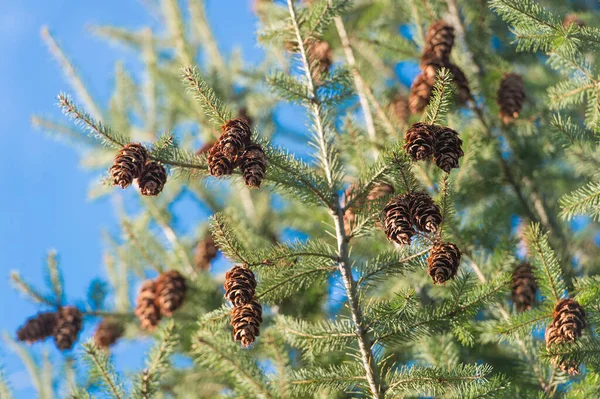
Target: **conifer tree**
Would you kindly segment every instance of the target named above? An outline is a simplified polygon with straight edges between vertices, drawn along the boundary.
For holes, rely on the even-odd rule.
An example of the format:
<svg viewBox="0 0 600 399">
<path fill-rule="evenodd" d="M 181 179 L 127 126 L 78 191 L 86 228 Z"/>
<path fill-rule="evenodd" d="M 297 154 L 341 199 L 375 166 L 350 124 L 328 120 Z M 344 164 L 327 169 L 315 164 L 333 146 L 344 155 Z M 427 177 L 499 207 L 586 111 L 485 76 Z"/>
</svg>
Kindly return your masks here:
<svg viewBox="0 0 600 399">
<path fill-rule="evenodd" d="M 97 103 L 47 28 L 42 36 L 68 78 L 73 93 L 58 95 L 58 106 L 71 121 L 33 118 L 38 128 L 69 140 L 80 150 L 84 164 L 101 174 L 91 189 L 92 196 L 121 195 L 139 205 L 139 212 L 121 217 L 121 236 L 106 236 L 104 260 L 107 281 L 91 281 L 87 298 L 72 298 L 63 286 L 58 257 L 52 252 L 47 261 L 48 288 L 35 287 L 16 271 L 11 276 L 16 286 L 39 305 L 39 313 L 25 319 L 12 344 L 30 366 L 36 341 L 54 338 L 66 364 L 50 376 L 45 364 L 29 367 L 40 397 L 181 398 L 358 398 L 449 397 L 453 398 L 536 397 L 594 398 L 600 396 L 600 252 L 596 243 L 600 213 L 599 151 L 594 136 L 600 133 L 600 87 L 597 68 L 600 27 L 594 26 L 600 8 L 585 1 L 477 0 L 296 0 L 256 1 L 253 9 L 261 23 L 256 36 L 266 55 L 260 65 L 246 65 L 238 54 L 221 54 L 207 18 L 203 0 L 161 0 L 159 10 L 166 32 L 132 31 L 110 26 L 93 27 L 94 33 L 133 50 L 141 58 L 143 74 L 116 64 L 114 92 L 108 104 Z M 151 335 L 154 344 L 141 371 L 118 370 L 111 360 L 110 345 Z M 190 235 L 178 235 L 172 210 L 185 191 L 212 214 Z M 306 124 L 280 119 L 277 108 L 285 102 L 305 112 Z M 231 263 L 226 275 L 211 272 L 210 264 L 218 255 Z M 398 65 L 419 66 L 415 75 L 397 74 Z M 80 332 L 82 326 L 97 328 L 88 342 Z M 0 372 L 0 397 L 11 395 Z M 571 219 L 587 215 L 578 231 Z M 192 361 L 183 366 L 173 359 L 174 354 Z"/>
</svg>

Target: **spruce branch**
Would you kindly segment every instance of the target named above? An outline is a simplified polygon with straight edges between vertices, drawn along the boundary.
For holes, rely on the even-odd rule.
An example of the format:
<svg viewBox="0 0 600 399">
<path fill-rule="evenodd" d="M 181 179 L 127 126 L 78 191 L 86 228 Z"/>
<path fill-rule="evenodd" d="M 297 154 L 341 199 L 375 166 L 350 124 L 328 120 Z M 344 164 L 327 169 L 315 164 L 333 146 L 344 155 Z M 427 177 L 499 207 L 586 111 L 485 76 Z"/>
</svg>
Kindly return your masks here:
<svg viewBox="0 0 600 399">
<path fill-rule="evenodd" d="M 563 196 L 560 201 L 561 209 L 560 216 L 567 220 L 570 220 L 579 215 L 587 215 L 591 216 L 593 220 L 600 221 L 600 183 L 596 182 L 590 182 L 585 186 Z"/>
<path fill-rule="evenodd" d="M 207 114 L 211 116 L 211 120 L 216 127 L 223 125 L 232 118 L 231 113 L 221 101 L 207 82 L 201 78 L 196 68 L 191 66 L 187 66 L 182 71 L 182 79 L 186 85 L 190 94 L 200 103 Z"/>
<path fill-rule="evenodd" d="M 57 298 L 52 298 L 49 296 L 42 293 L 31 284 L 22 278 L 18 271 L 12 271 L 10 274 L 10 279 L 17 289 L 27 296 L 35 302 L 41 304 L 48 305 L 52 307 L 58 307 Z"/>
<path fill-rule="evenodd" d="M 88 373 L 91 378 L 99 382 L 102 386 L 106 388 L 106 392 L 112 399 L 125 399 L 126 397 L 123 385 L 110 360 L 107 353 L 97 347 L 93 340 L 91 340 L 83 344 L 84 359 L 88 365 L 89 369 Z"/>
<path fill-rule="evenodd" d="M 316 367 L 294 370 L 291 382 L 293 391 L 299 395 L 309 395 L 317 391 L 329 390 L 335 392 L 343 392 L 353 389 L 351 387 L 364 385 L 366 378 L 361 373 L 362 369 L 355 364 L 345 364 L 337 366 L 335 365 L 328 367 Z"/>
<path fill-rule="evenodd" d="M 47 274 L 49 285 L 53 292 L 57 304 L 59 308 L 64 301 L 64 288 L 63 286 L 64 282 L 63 278 L 62 273 L 58 265 L 57 253 L 54 250 L 49 252 L 47 259 Z"/>
<path fill-rule="evenodd" d="M 431 124 L 445 125 L 445 121 L 451 101 L 453 92 L 452 80 L 453 78 L 451 72 L 446 68 L 440 68 L 436 76 L 436 80 L 432 92 L 431 98 L 423 117 L 423 122 Z"/>
</svg>

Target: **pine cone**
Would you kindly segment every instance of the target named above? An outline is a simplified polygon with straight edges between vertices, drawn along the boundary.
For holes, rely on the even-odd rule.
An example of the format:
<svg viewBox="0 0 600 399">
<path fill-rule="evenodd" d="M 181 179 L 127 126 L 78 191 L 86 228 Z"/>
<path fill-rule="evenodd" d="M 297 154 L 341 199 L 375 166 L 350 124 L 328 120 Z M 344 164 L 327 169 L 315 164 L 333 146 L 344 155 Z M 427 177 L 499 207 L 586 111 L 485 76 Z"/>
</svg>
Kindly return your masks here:
<svg viewBox="0 0 600 399">
<path fill-rule="evenodd" d="M 174 311 L 181 307 L 184 301 L 187 288 L 185 278 L 178 272 L 174 270 L 170 270 L 161 274 L 156 281 L 156 303 L 160 309 L 161 316 L 171 317 L 173 315 Z"/>
<path fill-rule="evenodd" d="M 153 280 L 146 280 L 143 284 L 136 300 L 136 305 L 135 314 L 140 321 L 141 327 L 142 329 L 150 332 L 154 330 L 158 324 L 161 318 L 160 310 L 156 302 L 156 285 Z"/>
<path fill-rule="evenodd" d="M 414 161 L 424 160 L 429 158 L 434 154 L 435 138 L 435 132 L 436 128 L 432 125 L 420 122 L 419 122 L 412 125 L 405 133 L 405 143 L 403 148 L 412 159 Z"/>
<path fill-rule="evenodd" d="M 563 20 L 563 27 L 568 28 L 571 24 L 575 24 L 579 26 L 580 27 L 584 27 L 585 25 L 584 21 L 578 16 L 576 14 L 570 13 L 565 16 Z"/>
<path fill-rule="evenodd" d="M 156 196 L 162 191 L 167 179 L 167 174 L 165 168 L 157 162 L 151 161 L 152 162 L 147 162 L 141 175 L 138 180 L 138 185 L 139 185 L 141 194 L 147 196 Z"/>
<path fill-rule="evenodd" d="M 525 98 L 525 88 L 521 75 L 514 73 L 507 73 L 503 75 L 497 95 L 497 101 L 500 108 L 499 116 L 505 124 L 508 124 L 518 117 L 523 105 Z"/>
<path fill-rule="evenodd" d="M 556 305 L 553 314 L 553 322 L 547 327 L 545 335 L 546 346 L 549 350 L 553 345 L 569 342 L 573 342 L 581 336 L 583 330 L 586 326 L 586 315 L 585 311 L 578 302 L 570 298 L 566 298 L 559 301 Z M 562 370 L 567 371 L 571 376 L 579 373 L 578 362 L 566 357 L 556 356 L 551 359 L 551 362 Z"/>
<path fill-rule="evenodd" d="M 454 244 L 449 242 L 435 243 L 427 260 L 428 264 L 428 274 L 432 277 L 434 284 L 443 284 L 456 276 L 460 262 L 461 254 L 459 248 Z"/>
<path fill-rule="evenodd" d="M 207 234 L 205 238 L 197 242 L 194 258 L 194 262 L 196 269 L 200 270 L 205 271 L 209 270 L 211 261 L 217 256 L 218 249 L 214 240 L 211 234 Z"/>
<path fill-rule="evenodd" d="M 243 155 L 241 167 L 242 169 L 245 185 L 251 187 L 259 188 L 265 176 L 266 168 L 266 160 L 265 155 L 259 144 L 250 144 L 247 148 Z"/>
<path fill-rule="evenodd" d="M 390 113 L 397 121 L 405 123 L 408 121 L 410 114 L 408 99 L 406 96 L 398 92 L 393 98 L 388 107 Z"/>
<path fill-rule="evenodd" d="M 19 328 L 17 332 L 17 339 L 22 342 L 32 343 L 37 341 L 41 341 L 48 337 L 53 335 L 57 319 L 56 313 L 52 312 L 44 312 L 30 318 L 26 321 L 24 325 Z"/>
<path fill-rule="evenodd" d="M 228 122 L 222 126 L 223 133 L 219 139 L 220 150 L 229 161 L 234 165 L 239 155 L 243 154 L 246 147 L 250 144 L 251 134 L 251 130 L 246 120 L 239 118 L 228 120 Z"/>
<path fill-rule="evenodd" d="M 421 66 L 422 72 L 416 77 L 411 86 L 409 100 L 409 108 L 411 113 L 415 114 L 423 112 L 430 100 L 432 90 L 435 83 L 437 72 L 444 65 L 437 59 L 424 56 L 421 61 Z"/>
<path fill-rule="evenodd" d="M 401 245 L 410 245 L 412 237 L 415 233 L 412 223 L 409 195 L 403 195 L 394 198 L 388 202 L 383 211 L 384 217 L 384 228 L 386 235 L 389 240 Z"/>
<path fill-rule="evenodd" d="M 312 66 L 312 77 L 316 84 L 318 85 L 322 84 L 324 75 L 326 75 L 333 63 L 333 52 L 330 44 L 326 41 L 321 40 L 311 41 L 308 47 L 308 59 Z"/>
<path fill-rule="evenodd" d="M 460 104 L 464 104 L 468 102 L 471 98 L 471 94 L 468 80 L 463 71 L 456 64 L 449 63 L 445 66 L 449 69 L 453 76 L 453 81 L 457 88 L 457 98 Z"/>
<path fill-rule="evenodd" d="M 446 22 L 441 20 L 435 22 L 428 28 L 425 39 L 426 43 L 426 47 L 425 52 L 431 51 L 439 60 L 448 60 L 453 46 L 455 37 L 454 34 L 454 28 Z"/>
<path fill-rule="evenodd" d="M 260 335 L 260 325 L 262 322 L 262 306 L 255 300 L 252 301 L 242 306 L 234 307 L 231 313 L 231 324 L 233 328 L 233 336 L 236 341 L 240 341 L 243 347 L 248 347 L 254 342 L 256 337 Z"/>
<path fill-rule="evenodd" d="M 450 173 L 451 169 L 459 167 L 459 160 L 464 154 L 461 147 L 462 141 L 459 137 L 457 132 L 448 127 L 439 127 L 434 134 L 436 138 L 435 143 L 434 159 L 437 166 L 445 172 Z"/>
<path fill-rule="evenodd" d="M 530 310 L 534 302 L 537 289 L 537 285 L 533 273 L 532 268 L 529 262 L 523 262 L 513 271 L 512 282 L 512 300 L 519 312 Z"/>
<path fill-rule="evenodd" d="M 230 175 L 234 171 L 235 166 L 222 150 L 222 146 L 220 142 L 216 142 L 213 146 L 209 151 L 208 160 L 208 164 L 209 172 L 212 176 L 219 177 L 226 175 Z"/>
<path fill-rule="evenodd" d="M 114 163 L 109 170 L 109 172 L 113 180 L 113 184 L 121 186 L 123 189 L 131 185 L 134 179 L 140 176 L 148 156 L 147 151 L 140 143 L 129 143 L 121 148 L 121 149 L 115 157 Z"/>
<path fill-rule="evenodd" d="M 417 193 L 410 193 L 408 196 L 408 200 L 412 223 L 420 230 L 424 232 L 436 232 L 442 220 L 442 216 L 439 208 L 428 194 L 423 192 L 419 192 Z"/>
<path fill-rule="evenodd" d="M 118 339 L 122 336 L 124 332 L 124 328 L 122 324 L 112 319 L 108 318 L 103 318 L 97 327 L 94 336 L 94 341 L 98 347 L 106 349 L 115 344 Z"/>
<path fill-rule="evenodd" d="M 236 307 L 242 306 L 251 302 L 255 294 L 255 289 L 257 284 L 253 272 L 245 267 L 236 265 L 229 271 L 226 274 L 224 286 L 226 292 L 225 297 Z"/>
<path fill-rule="evenodd" d="M 82 326 L 83 317 L 81 313 L 76 307 L 61 307 L 57 313 L 57 319 L 54 331 L 55 344 L 59 350 L 70 350 L 77 339 Z"/>
</svg>

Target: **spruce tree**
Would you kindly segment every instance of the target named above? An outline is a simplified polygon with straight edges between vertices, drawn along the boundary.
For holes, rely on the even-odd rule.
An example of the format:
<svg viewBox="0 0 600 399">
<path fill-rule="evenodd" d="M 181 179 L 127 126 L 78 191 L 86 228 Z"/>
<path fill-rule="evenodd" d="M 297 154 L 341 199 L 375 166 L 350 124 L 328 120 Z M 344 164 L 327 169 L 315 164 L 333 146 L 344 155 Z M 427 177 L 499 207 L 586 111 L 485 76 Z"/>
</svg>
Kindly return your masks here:
<svg viewBox="0 0 600 399">
<path fill-rule="evenodd" d="M 11 276 L 16 286 L 40 305 L 39 314 L 25 318 L 13 344 L 29 367 L 40 397 L 181 398 L 254 398 L 549 397 L 592 398 L 600 396 L 600 252 L 596 243 L 600 213 L 599 153 L 595 136 L 600 134 L 599 28 L 593 26 L 600 9 L 588 1 L 535 0 L 310 0 L 254 1 L 254 10 L 260 22 L 256 38 L 266 54 L 260 65 L 246 65 L 238 54 L 220 53 L 201 0 L 161 0 L 159 10 L 166 27 L 162 34 L 101 25 L 93 31 L 138 53 L 143 71 L 130 71 L 117 63 L 113 96 L 106 105 L 96 102 L 47 28 L 42 35 L 67 75 L 73 93 L 59 94 L 58 104 L 68 120 L 55 121 L 35 116 L 35 125 L 75 144 L 86 165 L 102 174 L 91 190 L 93 196 L 123 195 L 138 206 L 138 212 L 121 216 L 121 236 L 105 236 L 106 281 L 91 281 L 87 298 L 72 298 L 64 286 L 57 256 L 51 252 L 47 261 L 48 289 L 35 287 L 15 271 Z M 135 340 L 150 336 L 155 343 L 140 371 L 118 370 L 111 360 L 110 347 L 122 340 Z M 212 216 L 189 235 L 177 234 L 172 209 L 189 192 Z M 35 341 L 53 338 L 64 354 L 64 367 L 34 366 Z M 277 111 L 283 102 L 305 111 L 306 124 L 289 124 Z M 211 272 L 210 264 L 220 252 L 231 264 L 226 275 Z M 89 342 L 80 336 L 81 324 L 98 328 Z M 0 397 L 11 397 L 4 375 L 0 373 Z M 398 66 L 419 66 L 416 74 L 398 72 Z"/>
</svg>

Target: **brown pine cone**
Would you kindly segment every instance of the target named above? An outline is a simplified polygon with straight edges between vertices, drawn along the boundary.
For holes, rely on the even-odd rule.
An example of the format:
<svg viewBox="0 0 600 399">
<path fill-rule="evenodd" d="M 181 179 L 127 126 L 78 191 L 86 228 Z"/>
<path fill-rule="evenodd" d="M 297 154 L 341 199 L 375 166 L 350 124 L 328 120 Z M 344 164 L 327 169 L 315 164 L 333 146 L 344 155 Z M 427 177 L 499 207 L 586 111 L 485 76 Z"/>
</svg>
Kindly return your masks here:
<svg viewBox="0 0 600 399">
<path fill-rule="evenodd" d="M 444 66 L 442 62 L 434 58 L 429 58 L 425 55 L 421 61 L 421 73 L 416 77 L 411 86 L 409 98 L 409 108 L 412 114 L 421 113 L 425 109 L 429 102 L 434 85 L 437 73 L 440 68 Z"/>
<path fill-rule="evenodd" d="M 262 306 L 255 300 L 252 301 L 242 306 L 238 306 L 234 307 L 231 313 L 231 324 L 233 328 L 233 336 L 236 341 L 240 341 L 243 347 L 248 347 L 254 342 L 256 337 L 260 335 L 260 325 L 262 322 Z"/>
<path fill-rule="evenodd" d="M 388 107 L 389 112 L 393 117 L 397 121 L 406 123 L 408 121 L 410 114 L 408 99 L 406 96 L 398 92 L 393 98 Z"/>
<path fill-rule="evenodd" d="M 123 325 L 115 320 L 108 318 L 103 318 L 97 327 L 94 336 L 94 341 L 98 347 L 106 349 L 115 344 L 118 339 L 123 335 L 124 331 Z"/>
<path fill-rule="evenodd" d="M 324 75 L 326 75 L 333 63 L 333 51 L 330 45 L 327 41 L 319 40 L 314 40 L 308 44 L 308 59 L 312 67 L 312 77 L 315 83 L 318 85 L 322 84 Z"/>
<path fill-rule="evenodd" d="M 209 151 L 208 160 L 208 166 L 209 172 L 212 176 L 216 177 L 220 177 L 226 175 L 230 175 L 233 171 L 236 165 L 225 154 L 222 149 L 221 143 L 217 141 Z"/>
<path fill-rule="evenodd" d="M 441 60 L 446 60 L 449 58 L 454 42 L 455 37 L 454 34 L 454 28 L 446 22 L 442 20 L 439 20 L 435 22 L 428 28 L 425 39 L 426 43 L 425 53 L 429 51 L 436 55 L 434 56 Z"/>
<path fill-rule="evenodd" d="M 156 281 L 156 303 L 160 309 L 161 316 L 171 317 L 176 310 L 181 307 L 185 299 L 185 296 L 187 289 L 185 278 L 178 272 L 174 270 L 170 270 L 161 274 Z"/>
<path fill-rule="evenodd" d="M 565 342 L 573 342 L 581 336 L 583 330 L 586 326 L 586 315 L 585 311 L 578 302 L 570 298 L 566 298 L 559 301 L 556 305 L 553 314 L 554 319 L 552 324 L 554 327 L 550 334 L 546 333 L 546 342 L 547 346 L 558 344 Z"/>
<path fill-rule="evenodd" d="M 37 341 L 41 341 L 48 337 L 53 335 L 57 320 L 57 316 L 55 312 L 44 312 L 30 318 L 26 321 L 24 325 L 19 328 L 17 332 L 17 339 L 22 342 L 32 343 Z"/>
<path fill-rule="evenodd" d="M 535 297 L 537 289 L 537 285 L 533 273 L 532 268 L 529 262 L 522 262 L 514 271 L 512 277 L 512 295 L 511 293 L 512 300 L 519 312 L 525 311 L 530 309 L 535 301 Z"/>
<path fill-rule="evenodd" d="M 167 174 L 165 168 L 161 164 L 151 161 L 147 162 L 138 180 L 138 184 L 142 195 L 147 196 L 156 196 L 162 191 L 167 180 Z"/>
<path fill-rule="evenodd" d="M 113 180 L 113 184 L 121 186 L 123 189 L 127 187 L 132 183 L 134 179 L 139 177 L 147 160 L 148 154 L 144 146 L 138 143 L 129 143 L 121 148 L 115 157 L 114 164 L 110 167 L 109 172 Z"/>
<path fill-rule="evenodd" d="M 410 245 L 412 237 L 415 233 L 412 223 L 409 195 L 402 195 L 396 197 L 389 201 L 383 210 L 384 218 L 384 229 L 388 240 L 395 242 L 401 245 Z"/>
<path fill-rule="evenodd" d="M 502 78 L 497 95 L 497 102 L 500 108 L 499 116 L 505 124 L 508 124 L 518 117 L 523 105 L 526 96 L 525 91 L 524 83 L 521 75 L 514 73 L 505 73 Z"/>
<path fill-rule="evenodd" d="M 135 314 L 140 321 L 141 327 L 144 330 L 151 332 L 156 328 L 161 318 L 160 310 L 156 302 L 156 283 L 152 280 L 145 280 L 136 299 L 136 305 Z"/>
<path fill-rule="evenodd" d="M 435 243 L 427 260 L 428 264 L 428 274 L 432 277 L 434 284 L 443 284 L 456 276 L 460 262 L 461 252 L 455 244 L 449 242 Z"/>
<path fill-rule="evenodd" d="M 266 160 L 265 155 L 259 144 L 251 144 L 246 149 L 242 157 L 242 161 L 241 166 L 245 184 L 249 187 L 254 188 L 259 188 L 265 176 L 266 168 Z"/>
<path fill-rule="evenodd" d="M 575 24 L 579 26 L 580 27 L 584 27 L 585 25 L 584 21 L 579 17 L 575 14 L 571 13 L 565 16 L 563 20 L 563 27 L 568 28 L 571 24 Z"/>
<path fill-rule="evenodd" d="M 453 76 L 453 81 L 457 88 L 457 99 L 460 104 L 464 104 L 468 102 L 471 98 L 471 94 L 468 80 L 463 71 L 456 65 L 452 63 L 448 63 L 445 67 L 449 69 Z"/>
<path fill-rule="evenodd" d="M 428 194 L 423 192 L 418 192 L 416 193 L 410 193 L 408 196 L 409 207 L 412 223 L 420 230 L 424 232 L 436 232 L 442 220 L 442 216 L 439 208 Z"/>
<path fill-rule="evenodd" d="M 436 138 L 435 143 L 434 159 L 437 166 L 445 172 L 450 173 L 451 169 L 459 167 L 459 160 L 464 154 L 461 147 L 462 141 L 459 137 L 456 131 L 448 127 L 439 127 L 434 134 Z"/>
<path fill-rule="evenodd" d="M 236 265 L 231 270 L 226 273 L 224 286 L 225 290 L 225 297 L 236 307 L 242 306 L 251 302 L 255 294 L 255 289 L 257 284 L 253 272 L 245 267 Z"/>
<path fill-rule="evenodd" d="M 82 313 L 77 308 L 68 306 L 60 308 L 57 313 L 57 319 L 54 331 L 54 338 L 56 346 L 60 350 L 70 350 L 77 339 L 80 331 L 81 331 L 83 318 Z"/>
<path fill-rule="evenodd" d="M 225 123 L 222 127 L 223 133 L 219 139 L 220 150 L 229 161 L 234 165 L 239 155 L 243 154 L 245 148 L 250 144 L 251 134 L 251 130 L 246 119 L 236 118 Z"/>
<path fill-rule="evenodd" d="M 195 252 L 194 257 L 194 262 L 196 269 L 200 270 L 205 271 L 209 270 L 211 261 L 217 256 L 218 250 L 217 246 L 211 234 L 207 234 L 203 239 L 198 241 Z"/>
<path fill-rule="evenodd" d="M 414 161 L 424 160 L 430 158 L 434 152 L 436 127 L 422 122 L 419 122 L 412 125 L 405 133 L 405 143 L 403 147 L 406 152 L 411 158 Z"/>
</svg>

